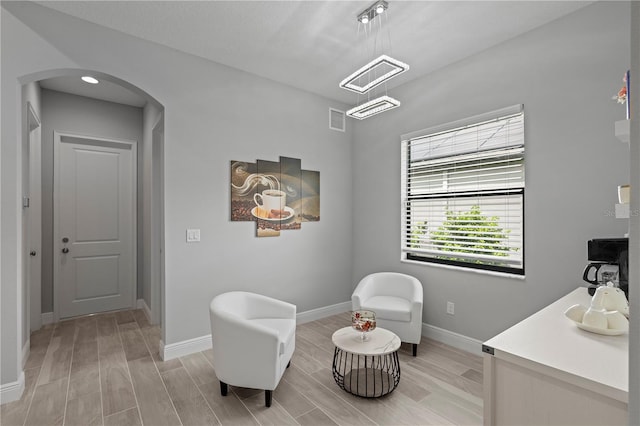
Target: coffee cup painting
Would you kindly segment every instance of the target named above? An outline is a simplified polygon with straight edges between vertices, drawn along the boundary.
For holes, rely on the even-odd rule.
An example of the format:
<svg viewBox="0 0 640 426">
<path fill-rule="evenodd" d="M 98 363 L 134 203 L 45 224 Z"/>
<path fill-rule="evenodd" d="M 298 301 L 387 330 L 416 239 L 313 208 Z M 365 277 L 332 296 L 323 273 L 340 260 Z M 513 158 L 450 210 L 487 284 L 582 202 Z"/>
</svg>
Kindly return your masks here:
<svg viewBox="0 0 640 426">
<path fill-rule="evenodd" d="M 301 229 L 301 222 L 320 221 L 320 184 L 319 171 L 301 170 L 301 160 L 281 156 L 278 162 L 258 160 L 254 163 L 239 161 L 231 161 L 231 221 L 256 221 L 257 237 L 279 236 L 281 230 Z"/>
</svg>

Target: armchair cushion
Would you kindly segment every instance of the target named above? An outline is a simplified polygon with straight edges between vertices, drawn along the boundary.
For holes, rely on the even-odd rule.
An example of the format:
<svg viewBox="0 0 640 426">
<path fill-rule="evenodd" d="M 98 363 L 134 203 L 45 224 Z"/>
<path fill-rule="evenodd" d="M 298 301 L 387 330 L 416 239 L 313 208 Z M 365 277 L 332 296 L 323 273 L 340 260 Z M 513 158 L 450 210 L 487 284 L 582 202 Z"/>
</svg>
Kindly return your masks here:
<svg viewBox="0 0 640 426">
<path fill-rule="evenodd" d="M 390 320 L 407 322 L 411 321 L 411 304 L 409 300 L 403 298 L 392 296 L 374 296 L 364 301 L 363 300 L 361 309 L 365 309 L 374 311 L 377 317 Z"/>
</svg>

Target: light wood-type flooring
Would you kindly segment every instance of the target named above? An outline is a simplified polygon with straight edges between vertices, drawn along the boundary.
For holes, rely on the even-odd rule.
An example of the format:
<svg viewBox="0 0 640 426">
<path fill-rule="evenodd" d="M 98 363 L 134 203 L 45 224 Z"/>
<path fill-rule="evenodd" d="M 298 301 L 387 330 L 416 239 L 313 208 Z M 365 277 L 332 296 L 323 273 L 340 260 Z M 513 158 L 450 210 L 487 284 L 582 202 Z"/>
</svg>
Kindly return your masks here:
<svg viewBox="0 0 640 426">
<path fill-rule="evenodd" d="M 479 357 L 424 338 L 418 349 L 418 357 L 411 357 L 411 345 L 403 344 L 400 350 L 401 380 L 396 390 L 383 398 L 367 399 L 352 396 L 337 387 L 331 373 L 333 346 L 330 338 L 334 331 L 349 324 L 349 314 L 342 314 L 297 326 L 296 349 L 291 365 L 273 394 L 273 405 L 269 408 L 264 407 L 264 393 L 258 390 L 230 387 L 229 395 L 223 398 L 212 365 L 212 351 L 208 350 L 165 362 L 158 356 L 159 328 L 150 324 L 141 310 L 109 313 L 79 318 L 44 327 L 31 335 L 31 351 L 25 367 L 26 387 L 21 400 L 1 405 L 0 425 L 151 425 L 337 425 L 478 425 L 482 423 L 482 361 Z"/>
</svg>

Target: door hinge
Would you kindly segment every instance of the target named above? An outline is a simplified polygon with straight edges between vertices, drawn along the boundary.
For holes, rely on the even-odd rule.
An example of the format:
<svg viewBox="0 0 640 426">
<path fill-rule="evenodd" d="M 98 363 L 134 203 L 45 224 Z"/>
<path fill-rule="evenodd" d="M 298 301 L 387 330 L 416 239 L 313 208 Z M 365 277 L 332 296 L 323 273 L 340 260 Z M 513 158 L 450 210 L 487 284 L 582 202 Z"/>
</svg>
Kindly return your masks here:
<svg viewBox="0 0 640 426">
<path fill-rule="evenodd" d="M 23 197 L 23 208 L 29 208 L 30 204 L 30 198 L 28 197 Z"/>
</svg>

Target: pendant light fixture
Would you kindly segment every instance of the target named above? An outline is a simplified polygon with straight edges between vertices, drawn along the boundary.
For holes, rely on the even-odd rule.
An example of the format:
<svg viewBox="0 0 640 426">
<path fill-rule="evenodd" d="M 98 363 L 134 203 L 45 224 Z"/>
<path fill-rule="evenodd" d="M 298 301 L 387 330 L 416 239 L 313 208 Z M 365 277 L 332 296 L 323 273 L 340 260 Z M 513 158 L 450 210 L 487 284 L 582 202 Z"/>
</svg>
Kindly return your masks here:
<svg viewBox="0 0 640 426">
<path fill-rule="evenodd" d="M 386 95 L 384 95 L 350 109 L 345 114 L 351 117 L 362 120 L 377 114 L 400 106 L 400 102 L 397 100 Z"/>
<path fill-rule="evenodd" d="M 381 52 L 384 48 L 382 29 L 382 14 L 387 15 L 388 3 L 383 0 L 379 0 L 357 15 L 358 29 L 364 27 L 365 37 L 372 39 L 364 41 L 372 44 L 372 55 L 373 59 L 340 82 L 340 87 L 357 93 L 360 95 L 367 94 L 367 98 L 362 104 L 358 96 L 359 105 L 347 111 L 346 116 L 362 120 L 377 114 L 400 106 L 400 101 L 388 96 L 386 84 L 390 79 L 409 70 L 409 65 Z M 384 94 L 375 98 L 375 89 L 384 84 L 385 89 Z M 388 49 L 390 54 L 391 48 L 390 35 L 388 38 Z M 380 52 L 375 51 L 379 46 Z"/>
<path fill-rule="evenodd" d="M 409 66 L 406 64 L 383 54 L 358 70 L 345 79 L 340 83 L 340 87 L 352 91 L 363 94 L 383 83 L 395 76 L 408 70 Z M 367 74 L 377 75 L 378 69 L 383 70 L 386 68 L 391 68 L 390 70 L 362 86 L 358 85 L 358 82 L 366 78 Z"/>
</svg>

